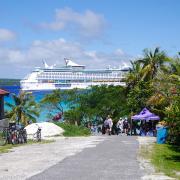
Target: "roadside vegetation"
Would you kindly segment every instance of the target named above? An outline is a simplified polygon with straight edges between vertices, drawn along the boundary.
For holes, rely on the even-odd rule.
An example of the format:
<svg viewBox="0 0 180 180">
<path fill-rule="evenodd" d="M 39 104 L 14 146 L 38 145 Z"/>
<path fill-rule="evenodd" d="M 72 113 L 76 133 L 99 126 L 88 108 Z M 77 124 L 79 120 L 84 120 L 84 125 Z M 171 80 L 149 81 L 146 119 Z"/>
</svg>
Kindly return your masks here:
<svg viewBox="0 0 180 180">
<path fill-rule="evenodd" d="M 65 132 L 62 134 L 67 137 L 82 136 L 89 136 L 90 134 L 90 130 L 87 128 L 83 126 L 78 126 L 66 123 L 54 123 L 64 129 Z"/>
<path fill-rule="evenodd" d="M 167 175 L 171 177 L 177 178 L 180 179 L 180 147 L 178 146 L 174 146 L 166 144 L 161 145 L 159 144 L 154 144 L 153 147 L 153 151 L 151 151 L 151 161 L 155 168 L 157 172 L 162 172 Z"/>
<path fill-rule="evenodd" d="M 36 119 L 39 115 L 39 110 L 38 105 L 35 101 L 34 98 L 30 92 L 26 92 L 20 91 L 19 95 L 12 94 L 13 103 L 6 103 L 6 105 L 11 109 L 6 113 L 6 117 L 10 119 L 10 122 L 15 122 L 18 124 L 20 123 L 25 126 L 27 125 L 29 121 L 34 122 L 36 122 Z"/>
<path fill-rule="evenodd" d="M 178 179 L 180 179 L 180 147 L 178 146 L 171 145 L 167 144 L 152 144 L 149 146 L 142 146 L 140 150 L 140 157 L 141 155 L 144 159 L 148 159 L 153 165 L 157 173 L 161 173 L 162 171 L 165 175 Z"/>
</svg>

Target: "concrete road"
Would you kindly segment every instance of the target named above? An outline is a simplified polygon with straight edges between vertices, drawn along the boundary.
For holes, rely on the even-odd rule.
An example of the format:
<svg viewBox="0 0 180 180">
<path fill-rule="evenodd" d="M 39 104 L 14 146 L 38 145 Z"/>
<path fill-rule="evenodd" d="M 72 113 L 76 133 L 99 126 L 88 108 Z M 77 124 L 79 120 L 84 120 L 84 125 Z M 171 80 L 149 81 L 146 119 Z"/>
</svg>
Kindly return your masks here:
<svg viewBox="0 0 180 180">
<path fill-rule="evenodd" d="M 104 136 L 105 140 L 100 143 L 95 147 L 85 149 L 81 152 L 73 156 L 65 158 L 65 159 L 41 173 L 31 177 L 29 180 L 136 180 L 141 179 L 144 173 L 140 170 L 138 161 L 137 160 L 138 143 L 136 137 L 126 136 Z"/>
<path fill-rule="evenodd" d="M 104 141 L 105 137 L 101 136 L 92 136 L 88 137 L 77 137 L 71 138 L 59 137 L 55 137 L 56 141 L 52 143 L 42 144 L 38 144 L 24 145 L 19 147 L 15 147 L 8 153 L 6 153 L 0 154 L 0 180 L 24 180 L 32 176 L 40 173 L 44 171 L 54 165 L 55 165 L 60 162 L 64 159 L 68 157 L 70 158 L 72 156 L 77 154 L 83 150 L 85 148 L 91 147 L 95 147 L 100 142 Z"/>
</svg>

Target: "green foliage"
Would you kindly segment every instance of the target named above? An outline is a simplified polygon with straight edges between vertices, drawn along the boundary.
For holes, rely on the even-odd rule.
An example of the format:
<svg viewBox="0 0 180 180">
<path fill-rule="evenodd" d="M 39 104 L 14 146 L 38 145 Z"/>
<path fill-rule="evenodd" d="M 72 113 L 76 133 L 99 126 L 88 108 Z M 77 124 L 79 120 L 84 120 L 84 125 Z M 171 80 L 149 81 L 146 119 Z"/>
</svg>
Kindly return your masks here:
<svg viewBox="0 0 180 180">
<path fill-rule="evenodd" d="M 109 113 L 114 119 L 115 119 L 126 114 L 127 113 L 126 108 L 126 99 L 125 88 L 118 86 L 107 86 L 103 85 L 105 86 L 94 86 L 90 89 L 88 90 L 83 93 L 79 94 L 79 97 L 76 102 L 76 106 L 71 110 L 67 113 L 71 113 L 71 118 L 75 120 L 75 119 L 80 118 L 79 122 L 81 122 L 81 124 L 86 124 L 87 122 L 91 122 L 102 123 L 103 119 L 105 119 Z M 73 113 L 72 111 L 76 112 L 73 118 Z"/>
<path fill-rule="evenodd" d="M 87 128 L 82 126 L 78 126 L 66 123 L 54 123 L 64 129 L 65 131 L 63 134 L 63 135 L 68 137 L 79 136 L 89 136 L 90 134 L 90 130 Z"/>
<path fill-rule="evenodd" d="M 127 96 L 127 105 L 131 111 L 136 113 L 140 111 L 143 108 L 147 106 L 146 103 L 148 99 L 152 96 L 153 92 L 153 87 L 151 83 L 149 82 L 139 81 L 137 85 L 132 89 L 130 90 L 128 95 Z"/>
<path fill-rule="evenodd" d="M 25 92 L 21 91 L 19 95 L 12 94 L 12 97 L 14 102 L 13 104 L 9 103 L 6 103 L 6 104 L 11 110 L 7 112 L 6 116 L 11 119 L 9 120 L 17 123 L 21 123 L 26 126 L 27 125 L 29 120 L 36 122 L 36 119 L 39 115 L 39 110 L 38 106 L 34 100 L 34 98 L 31 94 L 30 92 Z"/>
<path fill-rule="evenodd" d="M 175 146 L 163 144 L 159 145 L 160 144 L 154 144 L 153 148 L 151 152 L 151 161 L 155 167 L 157 172 L 163 172 L 167 175 L 176 178 L 180 178 L 176 173 L 180 172 L 180 160 L 179 162 L 180 156 L 180 150 L 179 146 Z"/>
<path fill-rule="evenodd" d="M 46 109 L 48 113 L 48 117 L 52 118 L 54 113 L 59 113 L 60 111 L 63 115 L 63 110 L 64 112 L 62 104 L 63 100 L 63 91 L 59 90 L 54 90 L 52 93 L 48 94 L 42 99 L 40 103 L 41 107 L 41 108 Z"/>
<path fill-rule="evenodd" d="M 169 142 L 175 144 L 180 144 L 180 96 L 179 98 L 180 90 L 180 71 L 179 73 L 178 69 L 180 66 L 180 61 L 178 64 L 177 60 L 172 60 L 173 66 L 170 63 L 169 69 L 169 73 L 159 72 L 157 76 L 154 80 L 155 93 L 154 97 L 151 97 L 150 102 L 150 104 L 154 106 L 155 111 L 158 110 L 161 117 L 163 117 L 167 124 L 169 128 Z"/>
<path fill-rule="evenodd" d="M 142 65 L 142 79 L 145 80 L 151 80 L 155 77 L 158 70 L 159 69 L 163 69 L 164 67 L 164 63 L 169 61 L 169 59 L 164 51 L 160 51 L 160 48 L 158 47 L 157 46 L 154 50 L 154 51 L 147 49 L 144 50 L 144 57 L 142 59 L 138 60 Z"/>
<path fill-rule="evenodd" d="M 142 81 L 142 67 L 139 61 L 136 61 L 132 62 L 131 60 L 131 64 L 132 68 L 131 68 L 129 73 L 127 74 L 126 78 L 127 90 L 132 89 L 141 79 Z"/>
<path fill-rule="evenodd" d="M 162 121 L 164 119 L 169 127 L 169 141 L 175 144 L 179 144 L 180 140 L 180 101 L 179 93 L 180 85 L 180 60 L 179 56 L 172 58 L 168 57 L 164 51 L 160 51 L 158 47 L 154 51 L 147 49 L 144 50 L 144 56 L 140 59 L 136 61 L 132 62 L 132 67 L 131 71 L 127 75 L 126 79 L 127 85 L 127 103 L 128 107 L 132 112 L 137 113 L 144 107 L 148 106 L 152 111 L 160 116 Z"/>
<path fill-rule="evenodd" d="M 177 89 L 176 90 L 176 94 L 173 94 L 171 97 L 171 102 L 168 107 L 165 108 L 165 113 L 166 117 L 165 119 L 168 125 L 169 129 L 169 136 L 168 138 L 170 142 L 171 143 L 175 144 L 180 145 L 180 98 L 179 96 L 180 92 L 180 88 L 179 88 Z"/>
<path fill-rule="evenodd" d="M 73 108 L 75 109 L 71 109 L 65 112 L 64 113 L 64 117 L 65 121 L 71 124 L 78 125 L 82 124 L 81 123 L 80 119 L 81 121 L 81 114 L 79 108 Z"/>
</svg>

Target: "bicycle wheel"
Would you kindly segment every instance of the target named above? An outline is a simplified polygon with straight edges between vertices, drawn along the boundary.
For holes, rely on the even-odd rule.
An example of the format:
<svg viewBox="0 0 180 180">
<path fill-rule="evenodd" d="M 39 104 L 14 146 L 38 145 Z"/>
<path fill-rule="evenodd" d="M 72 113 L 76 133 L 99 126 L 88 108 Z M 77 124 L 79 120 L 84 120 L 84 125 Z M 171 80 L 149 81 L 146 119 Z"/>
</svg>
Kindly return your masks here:
<svg viewBox="0 0 180 180">
<path fill-rule="evenodd" d="M 27 143 L 27 133 L 25 128 L 23 131 L 23 135 L 24 143 Z"/>
<path fill-rule="evenodd" d="M 7 139 L 6 134 L 7 133 L 6 130 L 0 130 L 0 146 L 2 146 L 6 144 L 7 143 Z"/>
<path fill-rule="evenodd" d="M 13 145 L 18 144 L 18 138 L 16 130 L 15 132 L 14 130 L 11 134 L 11 142 Z"/>
</svg>

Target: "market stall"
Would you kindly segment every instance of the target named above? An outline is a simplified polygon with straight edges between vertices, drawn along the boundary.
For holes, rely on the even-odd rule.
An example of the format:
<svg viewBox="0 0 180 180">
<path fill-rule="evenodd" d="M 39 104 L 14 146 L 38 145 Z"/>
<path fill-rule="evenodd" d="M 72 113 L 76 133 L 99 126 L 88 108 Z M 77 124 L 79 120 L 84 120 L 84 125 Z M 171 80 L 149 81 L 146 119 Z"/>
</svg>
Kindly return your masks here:
<svg viewBox="0 0 180 180">
<path fill-rule="evenodd" d="M 146 136 L 155 136 L 156 134 L 156 125 L 160 119 L 160 117 L 151 112 L 146 108 L 142 108 L 144 109 L 138 114 L 131 117 L 132 121 L 132 128 L 133 134 L 137 135 Z"/>
</svg>

